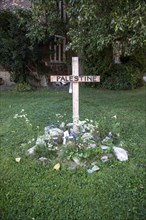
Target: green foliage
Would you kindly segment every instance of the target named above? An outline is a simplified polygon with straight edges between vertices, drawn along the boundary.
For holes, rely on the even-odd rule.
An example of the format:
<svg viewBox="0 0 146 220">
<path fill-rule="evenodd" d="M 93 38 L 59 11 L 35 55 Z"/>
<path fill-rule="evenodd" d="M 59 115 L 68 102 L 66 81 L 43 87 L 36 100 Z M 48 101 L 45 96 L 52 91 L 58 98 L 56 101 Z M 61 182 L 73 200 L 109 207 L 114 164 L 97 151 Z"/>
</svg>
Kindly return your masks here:
<svg viewBox="0 0 146 220">
<path fill-rule="evenodd" d="M 98 51 L 101 50 L 109 45 L 112 45 L 116 40 L 120 40 L 123 43 L 132 51 L 146 44 L 146 19 L 145 15 L 146 7 L 146 2 L 143 0 L 124 0 L 120 1 L 112 0 L 101 0 L 97 1 L 93 0 L 89 2 L 88 0 L 78 1 L 67 0 L 68 12 L 69 19 L 71 24 L 69 34 L 72 40 L 71 45 L 73 49 L 79 50 L 83 52 L 84 48 L 88 45 L 93 54 L 92 48 L 93 49 L 97 48 Z"/>
<path fill-rule="evenodd" d="M 45 74 L 49 72 L 49 70 L 45 65 L 43 59 L 47 54 L 43 54 L 43 49 L 44 45 L 48 46 L 50 41 L 52 41 L 55 34 L 66 36 L 67 33 L 70 41 L 69 48 L 71 48 L 81 56 L 85 69 L 85 73 L 100 74 L 103 80 L 102 83 L 106 88 L 116 89 L 118 88 L 123 89 L 134 88 L 141 84 L 138 79 L 143 72 L 143 70 L 139 64 L 142 62 L 137 55 L 137 51 L 145 47 L 146 41 L 146 19 L 145 15 L 146 7 L 146 2 L 143 0 L 124 0 L 120 1 L 114 0 L 90 0 L 92 1 L 84 0 L 80 1 L 68 0 L 63 1 L 66 5 L 65 9 L 68 15 L 66 22 L 62 20 L 58 7 L 59 0 L 45 0 L 43 1 L 40 0 L 36 1 L 31 1 L 32 5 L 31 10 L 27 11 L 23 10 L 5 11 L 0 11 L 0 36 L 1 40 L 0 45 L 0 64 L 2 65 L 13 74 L 13 77 L 16 82 L 28 81 L 28 78 L 34 77 L 33 72 L 37 72 L 40 74 Z M 116 69 L 117 67 L 112 65 L 114 56 L 113 49 L 117 41 L 119 41 L 122 48 L 120 52 L 123 60 L 128 56 L 135 56 L 139 66 L 133 71 L 131 64 L 127 64 L 123 67 L 119 67 L 121 76 Z M 109 79 L 105 79 L 110 77 L 110 81 L 113 81 L 114 73 L 116 86 L 109 85 Z M 142 56 L 143 63 L 142 66 L 145 65 L 145 56 Z M 125 82 L 126 76 L 131 82 Z M 47 55 L 52 52 L 49 50 Z"/>
<path fill-rule="evenodd" d="M 88 75 L 93 74 L 97 75 L 97 74 L 101 76 L 101 80 L 99 85 L 95 84 L 92 84 L 92 86 L 105 88 L 108 89 L 118 90 L 123 89 L 134 89 L 139 87 L 143 85 L 143 75 L 145 74 L 146 70 L 146 48 L 144 47 L 138 50 L 135 50 L 132 55 L 125 55 L 120 57 L 121 61 L 121 64 L 114 64 L 113 59 L 113 51 L 111 46 L 99 52 L 96 50 L 97 55 L 93 56 L 87 53 L 85 53 L 85 57 L 83 58 L 83 62 L 85 73 Z"/>
<path fill-rule="evenodd" d="M 143 85 L 142 74 L 138 68 L 132 65 L 127 65 L 122 64 L 124 65 L 112 65 L 110 69 L 107 71 L 103 77 L 103 79 L 101 76 L 102 86 L 104 88 L 116 90 L 129 89 L 134 89 Z"/>
<path fill-rule="evenodd" d="M 65 22 L 61 17 L 61 13 L 60 15 L 58 4 L 59 4 L 59 0 L 49 0 L 39 1 L 41 0 L 35 1 L 31 0 L 31 4 L 32 19 L 28 26 L 28 36 L 33 44 L 35 44 L 39 42 L 46 42 L 50 36 L 54 36 L 56 34 L 63 36 L 67 35 L 66 34 L 66 26 Z"/>
<path fill-rule="evenodd" d="M 24 82 L 22 83 L 17 83 L 15 89 L 17 90 L 15 91 L 22 92 L 31 91 L 32 90 L 29 84 L 28 84 Z"/>
<path fill-rule="evenodd" d="M 27 81 L 27 78 L 29 74 L 29 70 L 27 68 L 26 64 L 28 64 L 30 57 L 29 42 L 25 35 L 26 33 L 26 26 L 24 25 L 20 26 L 18 18 L 17 15 L 11 11 L 7 10 L 1 10 L 0 13 L 0 40 L 1 38 L 0 45 L 0 64 L 6 68 L 9 71 L 14 74 L 14 79 L 17 83 L 17 81 L 23 82 L 21 81 Z M 29 13 L 22 10 L 21 11 L 20 9 L 19 14 L 20 15 L 29 21 Z"/>
<path fill-rule="evenodd" d="M 22 83 L 23 82 L 28 82 L 29 78 L 30 79 L 36 78 L 33 72 L 37 72 L 39 74 L 48 74 L 50 69 L 44 65 L 43 59 L 46 55 L 43 50 L 45 43 L 49 43 L 47 41 L 38 43 L 36 41 L 35 44 L 31 42 L 31 39 L 29 35 L 29 30 L 32 20 L 32 13 L 29 11 L 27 11 L 20 9 L 12 11 L 8 10 L 0 10 L 0 39 L 1 37 L 0 46 L 0 63 L 6 70 L 10 71 L 14 81 Z M 49 50 L 47 54 L 49 56 Z M 50 40 L 50 38 L 47 39 Z"/>
<path fill-rule="evenodd" d="M 143 68 L 146 64 L 145 57 L 144 52 L 142 56 L 143 63 L 141 67 L 139 64 L 141 62 L 137 55 L 137 51 L 142 51 L 146 44 L 146 18 L 145 14 L 146 8 L 146 2 L 143 0 L 124 0 L 120 1 L 112 0 L 87 1 L 87 0 L 80 1 L 66 0 L 67 6 L 67 10 L 70 24 L 69 33 L 68 33 L 71 39 L 70 47 L 77 52 L 81 56 L 86 74 L 97 74 L 101 75 L 101 87 L 112 89 L 129 89 L 139 87 L 142 83 L 142 74 L 144 73 Z M 130 56 L 129 64 L 122 62 L 121 67 L 113 66 L 115 53 L 114 55 L 117 41 L 121 47 L 117 49 L 117 50 L 123 60 Z M 132 62 L 132 57 L 135 57 L 133 63 Z"/>
</svg>

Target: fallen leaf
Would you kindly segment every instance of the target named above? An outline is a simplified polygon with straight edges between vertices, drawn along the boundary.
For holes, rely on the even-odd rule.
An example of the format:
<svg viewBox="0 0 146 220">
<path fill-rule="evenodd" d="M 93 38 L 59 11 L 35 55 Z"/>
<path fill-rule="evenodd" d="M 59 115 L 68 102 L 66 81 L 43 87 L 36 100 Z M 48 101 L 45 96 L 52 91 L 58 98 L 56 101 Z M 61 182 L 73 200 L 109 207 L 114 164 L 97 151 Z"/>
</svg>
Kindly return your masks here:
<svg viewBox="0 0 146 220">
<path fill-rule="evenodd" d="M 21 158 L 22 157 L 17 157 L 19 158 L 15 158 L 15 160 L 18 164 L 20 162 Z"/>
<path fill-rule="evenodd" d="M 58 163 L 52 168 L 55 170 L 59 170 L 60 168 L 60 163 Z"/>
</svg>

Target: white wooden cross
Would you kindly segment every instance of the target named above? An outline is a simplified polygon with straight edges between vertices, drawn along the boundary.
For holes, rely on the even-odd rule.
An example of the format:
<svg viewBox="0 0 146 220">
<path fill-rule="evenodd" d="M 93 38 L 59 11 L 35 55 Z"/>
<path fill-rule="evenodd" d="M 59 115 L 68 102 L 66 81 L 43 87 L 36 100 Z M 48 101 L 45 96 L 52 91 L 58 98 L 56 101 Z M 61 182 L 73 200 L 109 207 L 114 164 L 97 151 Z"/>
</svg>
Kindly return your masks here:
<svg viewBox="0 0 146 220">
<path fill-rule="evenodd" d="M 63 76 L 59 75 L 55 76 L 50 76 L 50 81 L 53 82 L 64 82 L 68 81 L 73 84 L 72 88 L 73 90 L 72 97 L 72 102 L 73 120 L 73 130 L 76 132 L 78 132 L 79 116 L 79 83 L 82 82 L 100 82 L 100 76 L 79 76 L 79 58 L 77 57 L 72 57 L 72 75 L 68 76 L 70 75 Z"/>
</svg>

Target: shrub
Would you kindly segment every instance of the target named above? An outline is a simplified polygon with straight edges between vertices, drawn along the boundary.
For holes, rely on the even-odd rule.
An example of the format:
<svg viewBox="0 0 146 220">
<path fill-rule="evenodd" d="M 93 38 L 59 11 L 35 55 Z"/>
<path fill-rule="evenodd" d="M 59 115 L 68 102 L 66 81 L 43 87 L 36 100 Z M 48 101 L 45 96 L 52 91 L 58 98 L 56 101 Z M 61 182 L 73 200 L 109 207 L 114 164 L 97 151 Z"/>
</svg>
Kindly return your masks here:
<svg viewBox="0 0 146 220">
<path fill-rule="evenodd" d="M 26 27 L 23 23 L 22 27 L 19 22 L 18 18 L 16 14 L 9 10 L 3 10 L 1 11 L 0 12 L 0 40 L 1 38 L 0 45 L 0 64 L 13 74 L 14 80 L 17 82 L 27 81 L 27 78 L 29 74 L 29 71 L 27 67 L 27 63 L 29 62 L 30 54 L 30 50 L 28 49 L 29 45 L 29 41 L 26 37 Z M 28 19 L 29 13 L 24 11 L 20 11 L 22 17 L 26 17 L 26 19 Z"/>
<path fill-rule="evenodd" d="M 142 82 L 142 73 L 141 73 L 139 68 L 134 66 L 135 65 L 129 64 L 124 64 L 120 65 L 116 64 L 113 64 L 110 69 L 106 72 L 104 76 L 101 77 L 102 87 L 107 89 L 118 90 L 134 89 L 143 85 Z M 103 78 L 103 82 L 102 80 Z"/>
<path fill-rule="evenodd" d="M 99 52 L 96 50 L 94 51 L 94 56 L 90 55 L 87 50 L 83 53 L 85 53 L 85 57 L 83 57 L 83 60 L 84 70 L 87 75 L 97 75 L 97 74 L 101 76 L 101 79 L 100 84 L 94 83 L 93 83 L 89 85 L 88 83 L 88 86 L 92 86 L 101 87 L 107 89 L 117 90 L 134 89 L 143 85 L 143 81 L 142 78 L 143 76 L 146 72 L 146 48 L 142 48 L 138 50 L 135 50 L 133 54 L 132 55 L 120 57 L 121 61 L 121 64 L 114 64 L 113 61 L 113 51 L 111 46 L 110 46 Z"/>
<path fill-rule="evenodd" d="M 36 78 L 33 72 L 37 72 L 39 74 L 45 74 L 49 72 L 48 68 L 42 60 L 44 55 L 42 50 L 43 42 L 39 43 L 32 44 L 31 40 L 28 36 L 32 16 L 31 11 L 27 11 L 22 9 L 18 9 L 13 11 L 9 10 L 0 10 L 0 63 L 4 68 L 10 72 L 14 81 L 21 83 L 26 82 L 28 83 L 30 78 Z"/>
<path fill-rule="evenodd" d="M 22 92 L 26 92 L 32 90 L 32 89 L 29 84 L 28 84 L 24 82 L 25 83 L 17 83 L 15 88 L 16 90 L 17 91 Z"/>
</svg>

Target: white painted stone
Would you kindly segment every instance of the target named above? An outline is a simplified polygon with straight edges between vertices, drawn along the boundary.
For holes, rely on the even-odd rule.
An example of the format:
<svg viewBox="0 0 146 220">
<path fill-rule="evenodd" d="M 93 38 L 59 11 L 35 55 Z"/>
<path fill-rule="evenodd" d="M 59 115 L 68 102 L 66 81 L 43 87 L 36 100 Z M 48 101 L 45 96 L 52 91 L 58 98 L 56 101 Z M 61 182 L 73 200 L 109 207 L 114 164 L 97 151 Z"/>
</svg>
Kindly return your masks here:
<svg viewBox="0 0 146 220">
<path fill-rule="evenodd" d="M 127 151 L 121 148 L 117 147 L 113 147 L 114 153 L 118 160 L 121 161 L 127 161 L 128 159 L 128 155 Z"/>
<path fill-rule="evenodd" d="M 37 147 L 36 145 L 27 150 L 28 154 L 33 155 L 35 154 L 35 151 Z"/>
</svg>

